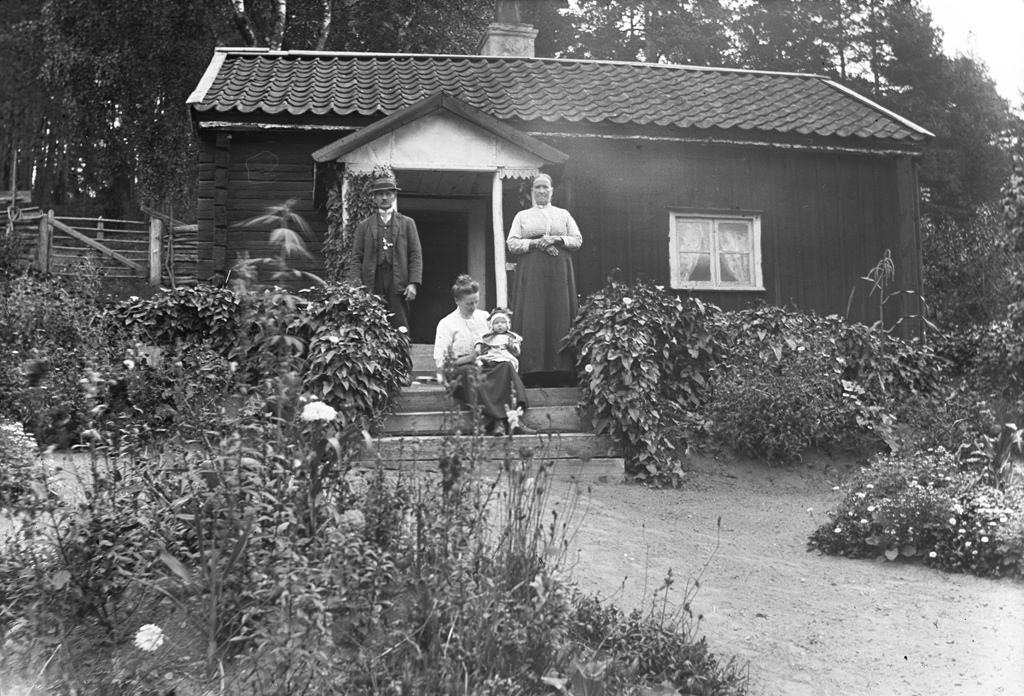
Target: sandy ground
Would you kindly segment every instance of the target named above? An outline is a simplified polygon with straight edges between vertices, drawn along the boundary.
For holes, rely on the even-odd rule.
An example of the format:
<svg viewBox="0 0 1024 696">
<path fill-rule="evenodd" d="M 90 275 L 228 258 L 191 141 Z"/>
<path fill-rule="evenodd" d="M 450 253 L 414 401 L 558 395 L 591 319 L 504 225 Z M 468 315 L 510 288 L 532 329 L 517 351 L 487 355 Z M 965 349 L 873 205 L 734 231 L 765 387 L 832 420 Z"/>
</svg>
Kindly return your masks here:
<svg viewBox="0 0 1024 696">
<path fill-rule="evenodd" d="M 578 553 L 575 574 L 581 589 L 598 593 L 624 608 L 650 605 L 654 591 L 671 567 L 677 582 L 670 596 L 681 602 L 684 580 L 700 577 L 700 587 L 690 607 L 702 619 L 698 629 L 718 656 L 748 661 L 752 694 L 759 696 L 897 696 L 951 694 L 1024 696 L 1024 583 L 950 574 L 910 564 L 828 557 L 806 550 L 806 540 L 839 497 L 832 489 L 849 471 L 849 465 L 822 458 L 791 470 L 770 469 L 755 463 L 702 457 L 693 462 L 686 486 L 679 490 L 659 490 L 590 478 L 581 506 L 584 513 L 572 546 Z"/>
</svg>

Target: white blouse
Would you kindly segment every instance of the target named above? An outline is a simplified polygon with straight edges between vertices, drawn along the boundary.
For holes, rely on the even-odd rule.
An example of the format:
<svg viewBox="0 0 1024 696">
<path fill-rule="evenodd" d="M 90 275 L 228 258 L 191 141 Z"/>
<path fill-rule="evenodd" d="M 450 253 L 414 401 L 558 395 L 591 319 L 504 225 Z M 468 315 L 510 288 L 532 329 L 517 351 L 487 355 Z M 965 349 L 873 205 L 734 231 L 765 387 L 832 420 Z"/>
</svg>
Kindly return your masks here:
<svg viewBox="0 0 1024 696">
<path fill-rule="evenodd" d="M 582 234 L 568 210 L 550 205 L 537 206 L 518 212 L 513 220 L 507 240 L 507 247 L 512 254 L 523 254 L 529 251 L 530 240 L 549 235 L 559 237 L 566 249 L 579 249 L 582 244 Z"/>
<path fill-rule="evenodd" d="M 457 307 L 452 313 L 442 318 L 438 323 L 435 336 L 433 355 L 437 367 L 439 371 L 443 368 L 446 357 L 451 353 L 456 358 L 472 353 L 476 345 L 489 330 L 487 312 L 479 309 L 475 310 L 472 317 L 466 320 L 461 314 Z"/>
</svg>

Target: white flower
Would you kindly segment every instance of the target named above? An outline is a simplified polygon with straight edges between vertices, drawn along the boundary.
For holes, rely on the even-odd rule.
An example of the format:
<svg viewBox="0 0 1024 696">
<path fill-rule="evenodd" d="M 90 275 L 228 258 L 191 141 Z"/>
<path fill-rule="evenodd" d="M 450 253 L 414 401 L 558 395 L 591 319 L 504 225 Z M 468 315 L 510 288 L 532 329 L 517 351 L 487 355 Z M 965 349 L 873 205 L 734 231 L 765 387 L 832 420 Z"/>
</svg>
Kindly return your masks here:
<svg viewBox="0 0 1024 696">
<path fill-rule="evenodd" d="M 333 421 L 338 415 L 336 410 L 328 405 L 320 401 L 314 401 L 305 405 L 301 414 L 300 418 L 304 421 L 310 422 L 315 421 Z"/>
<path fill-rule="evenodd" d="M 365 517 L 362 511 L 355 509 L 349 509 L 342 514 L 339 521 L 340 522 L 340 526 L 355 530 L 362 529 L 365 525 Z"/>
<path fill-rule="evenodd" d="M 400 326 L 399 328 L 398 326 L 398 331 L 401 333 L 408 333 L 408 328 L 404 326 Z"/>
<path fill-rule="evenodd" d="M 633 303 L 633 299 L 629 297 L 623 297 L 622 302 L 623 306 L 628 307 Z"/>
<path fill-rule="evenodd" d="M 931 551 L 929 554 L 929 558 L 933 558 L 937 557 L 937 553 L 935 551 Z"/>
<path fill-rule="evenodd" d="M 165 638 L 162 630 L 158 625 L 152 624 L 147 624 L 140 627 L 135 635 L 134 642 L 137 647 L 148 652 L 152 652 L 158 649 L 163 643 Z"/>
<path fill-rule="evenodd" d="M 584 368 L 584 372 L 590 374 L 588 373 L 592 373 L 594 369 L 592 364 L 587 364 Z"/>
<path fill-rule="evenodd" d="M 125 359 L 123 362 L 124 366 L 130 371 L 135 369 L 135 364 L 134 360 L 129 359 Z"/>
<path fill-rule="evenodd" d="M 981 538 L 981 542 L 986 543 L 989 541 L 989 537 L 987 536 L 982 536 Z"/>
<path fill-rule="evenodd" d="M 969 548 L 972 544 L 972 542 L 968 540 L 969 541 L 965 541 L 965 547 Z"/>
<path fill-rule="evenodd" d="M 869 483 L 866 486 L 867 489 L 872 489 L 874 488 L 873 484 Z"/>
<path fill-rule="evenodd" d="M 837 534 L 842 532 L 842 528 L 839 526 L 837 526 L 834 530 L 835 534 L 836 532 Z"/>
<path fill-rule="evenodd" d="M 856 495 L 859 499 L 862 499 L 866 497 L 866 493 L 862 492 L 857 492 Z"/>
<path fill-rule="evenodd" d="M 868 512 L 873 512 L 875 508 L 874 506 L 868 506 L 867 509 Z"/>
<path fill-rule="evenodd" d="M 860 521 L 860 524 L 867 524 L 868 522 L 868 520 L 864 518 L 863 517 Z"/>
<path fill-rule="evenodd" d="M 956 523 L 956 519 L 953 517 L 952 516 L 949 520 L 949 524 L 951 525 L 955 525 Z"/>
</svg>

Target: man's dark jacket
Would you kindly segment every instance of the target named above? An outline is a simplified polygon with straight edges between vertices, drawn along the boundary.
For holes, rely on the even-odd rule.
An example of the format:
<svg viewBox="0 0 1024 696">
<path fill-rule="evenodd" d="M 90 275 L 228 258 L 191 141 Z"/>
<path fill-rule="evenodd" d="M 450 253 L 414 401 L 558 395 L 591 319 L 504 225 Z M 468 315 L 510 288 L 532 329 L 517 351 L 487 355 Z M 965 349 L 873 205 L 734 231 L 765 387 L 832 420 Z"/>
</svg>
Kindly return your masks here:
<svg viewBox="0 0 1024 696">
<path fill-rule="evenodd" d="M 394 211 L 392 222 L 395 232 L 394 245 L 391 249 L 393 280 L 393 286 L 396 293 L 401 294 L 409 283 L 422 284 L 422 251 L 414 219 Z M 372 292 L 375 286 L 375 276 L 378 264 L 377 215 L 373 214 L 362 221 L 355 227 L 352 254 L 346 276 L 352 280 L 358 280 Z"/>
</svg>

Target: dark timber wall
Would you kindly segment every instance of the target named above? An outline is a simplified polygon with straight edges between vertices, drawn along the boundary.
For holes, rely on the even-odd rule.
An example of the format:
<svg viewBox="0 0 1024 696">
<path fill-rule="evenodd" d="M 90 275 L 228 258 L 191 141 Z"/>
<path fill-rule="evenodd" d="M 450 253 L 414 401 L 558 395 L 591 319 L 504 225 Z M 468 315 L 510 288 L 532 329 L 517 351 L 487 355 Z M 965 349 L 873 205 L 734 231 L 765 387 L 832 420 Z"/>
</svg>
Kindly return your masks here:
<svg viewBox="0 0 1024 696">
<path fill-rule="evenodd" d="M 897 287 L 920 290 L 916 184 L 911 157 L 816 152 L 804 150 L 565 138 L 549 138 L 553 145 L 571 155 L 563 177 L 570 182 L 571 210 L 586 239 L 576 263 L 578 284 L 585 293 L 602 285 L 610 268 L 620 267 L 626 279 L 646 278 L 669 287 L 669 209 L 709 209 L 761 212 L 763 292 L 702 292 L 697 295 L 728 309 L 764 301 L 778 305 L 791 305 L 823 314 L 844 314 L 852 288 L 857 286 L 851 319 L 873 321 L 878 318 L 876 302 L 865 303 L 869 286 L 860 280 L 881 258 L 888 247 L 895 261 Z M 565 204 L 556 182 L 556 204 Z"/>
<path fill-rule="evenodd" d="M 763 302 L 843 315 L 852 289 L 857 286 L 850 318 L 873 323 L 878 317 L 877 298 L 867 299 L 868 285 L 860 280 L 890 248 L 895 262 L 897 288 L 920 291 L 920 258 L 915 165 L 909 155 L 848 153 L 778 147 L 707 145 L 651 140 L 580 137 L 541 136 L 571 157 L 562 172 L 555 172 L 555 204 L 570 208 L 584 235 L 584 246 L 575 259 L 578 285 L 583 295 L 602 287 L 611 268 L 620 268 L 626 281 L 643 277 L 669 287 L 669 209 L 757 211 L 762 221 L 763 292 L 698 293 L 702 297 L 728 309 Z M 323 211 L 313 209 L 313 151 L 337 138 L 337 133 L 262 131 L 204 134 L 201 140 L 199 208 L 199 280 L 204 280 L 231 267 L 242 251 L 256 258 L 273 253 L 267 243 L 270 227 L 243 230 L 235 225 L 289 199 L 297 200 L 295 210 L 314 226 L 306 242 L 313 260 L 295 259 L 294 267 L 322 273 L 320 253 L 325 227 Z M 900 299 L 885 308 L 888 318 L 917 311 L 916 302 Z M 506 210 L 506 227 L 515 210 Z"/>
<path fill-rule="evenodd" d="M 326 229 L 324 212 L 314 209 L 313 151 L 335 139 L 329 135 L 294 134 L 278 132 L 209 133 L 201 139 L 199 174 L 199 250 L 198 279 L 206 280 L 231 268 L 244 252 L 252 258 L 270 257 L 277 252 L 268 242 L 272 225 L 240 227 L 239 223 L 264 214 L 267 208 L 294 200 L 293 211 L 303 217 L 311 226 L 311 232 L 303 237 L 311 258 L 293 257 L 289 263 L 294 268 L 321 274 L 323 270 L 321 249 Z M 271 280 L 265 270 L 260 276 L 263 281 Z"/>
</svg>

